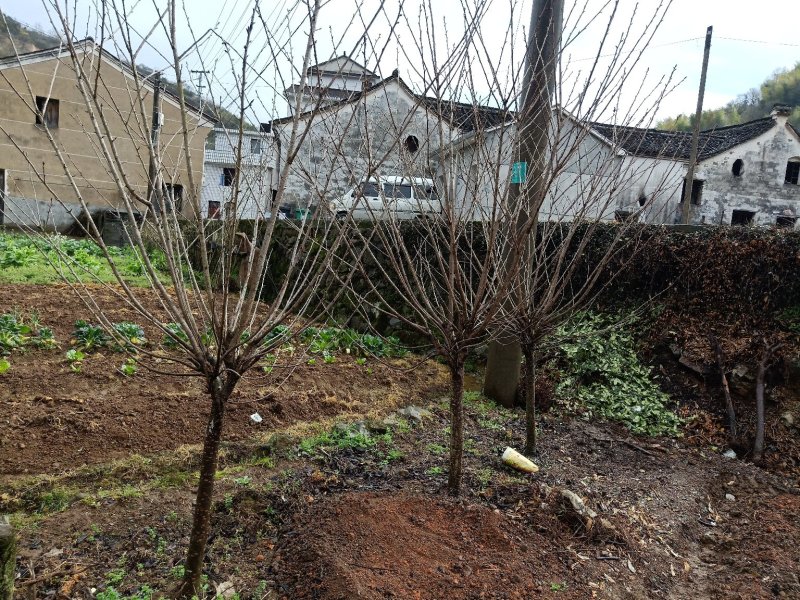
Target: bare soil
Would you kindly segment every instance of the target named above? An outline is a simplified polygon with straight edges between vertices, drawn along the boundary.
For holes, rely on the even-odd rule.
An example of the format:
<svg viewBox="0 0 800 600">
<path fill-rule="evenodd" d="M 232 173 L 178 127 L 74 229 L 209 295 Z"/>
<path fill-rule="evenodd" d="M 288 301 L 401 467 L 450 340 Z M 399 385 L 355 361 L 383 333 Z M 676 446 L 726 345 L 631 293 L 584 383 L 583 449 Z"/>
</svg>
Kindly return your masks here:
<svg viewBox="0 0 800 600">
<path fill-rule="evenodd" d="M 199 378 L 183 375 L 165 375 L 147 371 L 143 366 L 133 377 L 125 377 L 118 371 L 126 356 L 108 349 L 87 355 L 79 373 L 72 372 L 64 356 L 77 319 L 92 321 L 91 314 L 66 285 L 3 285 L 0 289 L 2 311 L 37 312 L 43 325 L 52 327 L 62 350 L 13 353 L 12 367 L 0 381 L 0 471 L 1 475 L 52 473 L 140 453 L 154 453 L 201 441 L 208 417 L 208 401 Z M 389 363 L 371 360 L 367 366 L 358 366 L 352 358 L 343 354 L 333 365 L 318 359 L 313 367 L 298 361 L 283 372 L 278 366 L 270 377 L 253 370 L 238 387 L 227 411 L 224 439 L 229 441 L 247 439 L 257 434 L 300 422 L 414 403 L 443 389 L 446 371 L 429 362 L 420 367 L 400 360 Z M 107 291 L 98 289 L 96 293 L 107 317 L 114 322 L 127 320 L 142 324 L 142 319 Z M 146 306 L 158 313 L 157 302 L 142 290 Z M 250 421 L 249 416 L 257 411 L 264 420 L 257 428 Z M 149 340 L 160 340 L 158 332 L 144 328 Z"/>
<path fill-rule="evenodd" d="M 666 374 L 686 410 L 695 414 L 681 440 L 632 438 L 622 427 L 577 421 L 555 409 L 542 418 L 536 475 L 522 475 L 503 466 L 499 458 L 505 446 L 521 447 L 525 415 L 471 400 L 466 406 L 465 486 L 459 499 L 447 496 L 447 417 L 443 371 L 438 365 L 368 363 L 372 372 L 343 356 L 331 365 L 299 366 L 282 386 L 267 378 L 247 380 L 230 408 L 205 571 L 210 596 L 230 583 L 243 599 L 513 599 L 517 598 L 734 599 L 800 598 L 800 492 L 794 468 L 799 433 L 779 423 L 780 406 L 770 404 L 766 469 L 722 456 L 724 432 L 718 411 L 704 410 L 700 386 L 670 370 Z M 12 369 L 0 381 L 0 511 L 13 512 L 20 526 L 17 598 L 92 598 L 113 588 L 123 597 L 139 598 L 166 593 L 177 583 L 187 543 L 196 471 L 196 443 L 205 425 L 204 396 L 195 379 L 139 372 L 130 379 L 116 373 L 123 356 L 109 351 L 86 359 L 82 373 L 72 373 L 63 358 L 63 350 L 13 354 Z M 66 343 L 75 320 L 88 315 L 61 286 L 2 286 L 4 307 L 33 311 Z M 365 422 L 375 443 L 362 447 L 302 449 L 302 425 L 332 418 Z M 558 497 L 565 488 L 578 494 L 607 524 L 587 530 L 562 513 Z M 428 407 L 433 415 L 399 426 L 382 426 L 381 417 L 408 403 Z M 136 319 L 109 299 L 111 320 Z M 259 428 L 249 424 L 249 415 L 257 410 L 266 420 Z"/>
</svg>

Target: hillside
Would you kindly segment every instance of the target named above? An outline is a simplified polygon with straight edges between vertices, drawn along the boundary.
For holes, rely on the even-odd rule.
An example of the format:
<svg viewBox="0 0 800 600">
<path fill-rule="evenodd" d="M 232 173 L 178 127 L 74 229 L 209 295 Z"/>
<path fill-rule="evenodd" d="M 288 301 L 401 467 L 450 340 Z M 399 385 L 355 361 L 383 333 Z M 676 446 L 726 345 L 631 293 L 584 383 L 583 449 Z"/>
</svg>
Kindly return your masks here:
<svg viewBox="0 0 800 600">
<path fill-rule="evenodd" d="M 742 123 L 768 116 L 774 104 L 784 104 L 794 107 L 790 120 L 794 123 L 800 122 L 800 61 L 791 69 L 778 70 L 760 85 L 759 89 L 753 88 L 721 108 L 702 111 L 701 130 Z M 657 124 L 658 128 L 669 130 L 691 131 L 694 121 L 694 115 L 681 114 L 675 117 L 665 119 Z"/>
<path fill-rule="evenodd" d="M 24 24 L 4 14 L 5 24 L 0 18 L 0 57 L 11 56 L 16 52 L 23 53 L 53 47 L 59 45 L 59 39 L 54 35 L 47 34 Z M 222 126 L 238 128 L 238 117 L 224 108 L 212 105 L 206 102 L 205 112 L 211 118 L 218 121 Z M 201 97 L 192 90 L 184 87 L 184 95 L 187 103 L 198 107 L 201 103 Z M 166 81 L 165 86 L 166 90 L 173 95 L 177 95 L 177 86 L 175 82 Z M 145 76 L 154 70 L 144 65 L 137 65 L 140 72 Z M 252 125 L 246 123 L 245 129 L 255 129 Z"/>
</svg>

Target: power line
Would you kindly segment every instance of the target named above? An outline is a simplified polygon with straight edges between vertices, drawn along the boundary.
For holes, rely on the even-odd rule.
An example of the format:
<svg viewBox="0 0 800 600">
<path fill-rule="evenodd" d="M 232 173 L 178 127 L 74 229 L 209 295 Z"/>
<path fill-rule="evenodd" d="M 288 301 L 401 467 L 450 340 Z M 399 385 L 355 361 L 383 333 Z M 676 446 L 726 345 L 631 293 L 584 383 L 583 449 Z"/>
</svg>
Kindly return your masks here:
<svg viewBox="0 0 800 600">
<path fill-rule="evenodd" d="M 781 42 L 760 40 L 737 38 L 729 37 L 718 37 L 717 39 L 750 43 L 754 43 L 768 45 L 774 45 L 792 47 L 800 47 L 800 44 L 794 43 Z"/>
</svg>

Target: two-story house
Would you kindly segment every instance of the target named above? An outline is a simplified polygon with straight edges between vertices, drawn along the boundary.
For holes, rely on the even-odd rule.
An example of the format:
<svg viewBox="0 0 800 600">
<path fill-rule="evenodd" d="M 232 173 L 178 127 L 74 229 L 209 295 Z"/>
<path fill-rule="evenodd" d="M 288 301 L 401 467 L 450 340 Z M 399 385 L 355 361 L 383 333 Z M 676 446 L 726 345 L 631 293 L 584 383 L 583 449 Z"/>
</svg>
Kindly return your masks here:
<svg viewBox="0 0 800 600">
<path fill-rule="evenodd" d="M 276 151 L 273 137 L 268 124 L 257 130 L 245 130 L 240 138 L 238 130 L 215 128 L 206 137 L 203 181 L 200 199 L 201 209 L 206 218 L 221 218 L 232 206 L 232 200 L 236 198 L 236 216 L 241 219 L 269 218 L 274 191 L 277 185 L 276 174 Z"/>
<path fill-rule="evenodd" d="M 75 63 L 70 51 L 64 46 L 0 58 L 0 223 L 66 231 L 82 216 L 82 199 L 91 214 L 124 207 L 127 198 L 138 213 L 147 212 L 142 200 L 148 197 L 154 86 L 151 78 L 137 81 L 130 67 L 89 39 L 75 44 Z M 159 138 L 160 178 L 178 210 L 189 215 L 198 201 L 202 174 L 204 141 L 213 123 L 194 108 L 186 108 L 188 131 L 184 131 L 179 100 L 162 91 L 160 104 L 156 109 L 160 124 Z M 77 63 L 85 74 L 81 84 L 86 92 L 80 91 Z M 188 135 L 189 155 L 184 148 L 183 133 Z"/>
</svg>

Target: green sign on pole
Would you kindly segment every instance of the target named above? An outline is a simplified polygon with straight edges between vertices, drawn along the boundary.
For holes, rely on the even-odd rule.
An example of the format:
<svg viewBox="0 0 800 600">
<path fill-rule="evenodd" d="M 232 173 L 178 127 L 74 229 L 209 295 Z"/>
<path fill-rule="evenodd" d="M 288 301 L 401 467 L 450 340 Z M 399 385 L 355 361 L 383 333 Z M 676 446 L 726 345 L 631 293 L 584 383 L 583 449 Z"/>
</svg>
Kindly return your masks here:
<svg viewBox="0 0 800 600">
<path fill-rule="evenodd" d="M 516 162 L 512 164 L 511 175 L 511 184 L 521 184 L 525 182 L 527 178 L 527 162 Z"/>
</svg>

